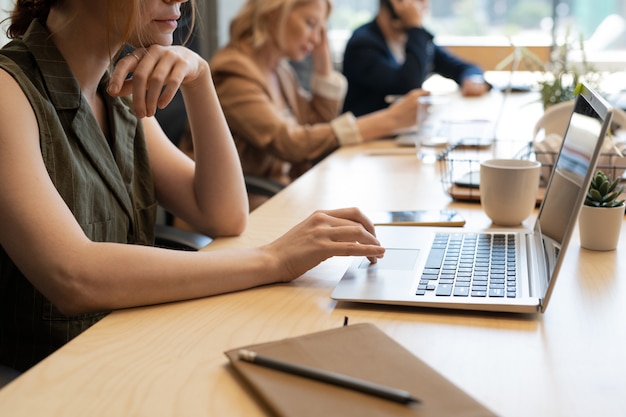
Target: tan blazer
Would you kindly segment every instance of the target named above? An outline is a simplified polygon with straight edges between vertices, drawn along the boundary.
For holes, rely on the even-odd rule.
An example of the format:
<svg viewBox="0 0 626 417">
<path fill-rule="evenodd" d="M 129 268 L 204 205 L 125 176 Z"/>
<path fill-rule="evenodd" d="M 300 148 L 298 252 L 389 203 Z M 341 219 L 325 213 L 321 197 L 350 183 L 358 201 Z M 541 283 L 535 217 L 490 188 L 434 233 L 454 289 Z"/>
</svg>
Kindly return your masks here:
<svg viewBox="0 0 626 417">
<path fill-rule="evenodd" d="M 287 184 L 308 169 L 313 163 L 338 147 L 342 143 L 360 142 L 352 114 L 338 117 L 343 101 L 343 91 L 340 98 L 331 98 L 333 86 L 312 86 L 313 95 L 302 89 L 294 71 L 287 62 L 282 62 L 277 71 L 278 79 L 290 111 L 283 110 L 272 98 L 268 84 L 257 66 L 246 54 L 232 46 L 227 46 L 216 53 L 210 63 L 218 95 L 237 147 L 245 173 L 271 178 Z M 337 73 L 341 80 L 345 83 L 344 77 Z M 334 92 L 337 96 L 337 86 Z"/>
</svg>

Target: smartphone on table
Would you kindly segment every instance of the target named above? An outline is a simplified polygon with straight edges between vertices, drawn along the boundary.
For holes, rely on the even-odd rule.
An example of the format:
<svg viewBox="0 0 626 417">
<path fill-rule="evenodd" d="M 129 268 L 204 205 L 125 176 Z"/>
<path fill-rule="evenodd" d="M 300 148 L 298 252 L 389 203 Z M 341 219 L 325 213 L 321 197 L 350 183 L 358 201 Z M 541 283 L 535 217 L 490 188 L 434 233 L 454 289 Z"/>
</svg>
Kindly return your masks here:
<svg viewBox="0 0 626 417">
<path fill-rule="evenodd" d="M 439 226 L 460 227 L 465 225 L 465 220 L 456 210 L 448 209 L 440 210 L 416 210 L 394 211 L 386 211 L 370 212 L 366 213 L 375 225 L 397 225 L 420 226 Z"/>
</svg>

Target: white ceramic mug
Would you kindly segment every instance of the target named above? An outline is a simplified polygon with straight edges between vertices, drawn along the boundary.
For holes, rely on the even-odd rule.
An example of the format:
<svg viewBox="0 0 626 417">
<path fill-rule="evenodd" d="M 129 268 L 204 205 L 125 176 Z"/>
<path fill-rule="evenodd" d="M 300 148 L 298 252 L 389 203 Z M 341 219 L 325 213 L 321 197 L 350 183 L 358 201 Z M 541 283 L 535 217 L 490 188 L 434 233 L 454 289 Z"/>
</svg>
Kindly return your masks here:
<svg viewBox="0 0 626 417">
<path fill-rule="evenodd" d="M 536 205 L 539 185 L 541 163 L 536 161 L 513 159 L 493 159 L 481 162 L 480 171 L 480 197 L 482 208 L 495 225 L 512 226 L 518 225 L 530 215 Z"/>
</svg>

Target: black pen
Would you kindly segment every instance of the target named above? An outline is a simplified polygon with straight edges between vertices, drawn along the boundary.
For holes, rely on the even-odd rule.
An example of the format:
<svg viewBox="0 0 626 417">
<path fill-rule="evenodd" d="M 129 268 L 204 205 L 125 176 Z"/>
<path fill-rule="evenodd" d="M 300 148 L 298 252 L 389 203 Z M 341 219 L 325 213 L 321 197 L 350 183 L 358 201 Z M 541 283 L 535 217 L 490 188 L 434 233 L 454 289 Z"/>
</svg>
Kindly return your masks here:
<svg viewBox="0 0 626 417">
<path fill-rule="evenodd" d="M 404 404 L 415 403 L 420 401 L 406 391 L 381 385 L 342 374 L 312 368 L 266 357 L 249 350 L 242 349 L 238 352 L 238 356 L 241 360 L 269 368 L 339 386 L 357 391 Z"/>
</svg>

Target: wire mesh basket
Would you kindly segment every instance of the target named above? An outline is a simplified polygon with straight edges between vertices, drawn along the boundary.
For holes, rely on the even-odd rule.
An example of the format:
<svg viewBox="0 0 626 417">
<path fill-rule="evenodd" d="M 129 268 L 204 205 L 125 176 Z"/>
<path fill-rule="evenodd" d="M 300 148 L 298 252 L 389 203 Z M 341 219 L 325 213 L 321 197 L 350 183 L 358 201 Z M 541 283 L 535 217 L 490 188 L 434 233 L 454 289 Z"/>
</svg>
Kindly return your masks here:
<svg viewBox="0 0 626 417">
<path fill-rule="evenodd" d="M 624 174 L 626 171 L 626 157 L 615 152 L 601 152 L 597 160 L 596 171 L 601 170 L 611 178 L 620 178 L 624 181 Z M 525 151 L 526 153 L 542 164 L 541 173 L 541 186 L 545 187 L 551 175 L 558 152 L 554 151 L 544 151 L 536 149 L 531 143 Z"/>
<path fill-rule="evenodd" d="M 457 201 L 480 201 L 479 180 L 480 165 L 482 161 L 493 158 L 496 154 L 492 148 L 479 149 L 470 147 L 465 147 L 457 144 L 448 147 L 437 156 L 437 162 L 442 186 L 445 192 Z M 506 156 L 518 159 L 535 160 L 542 164 L 540 179 L 540 187 L 545 188 L 550 177 L 558 151 L 546 151 L 538 149 L 530 141 L 522 145 L 518 144 L 517 150 Z M 602 152 L 599 157 L 596 170 L 601 170 L 612 178 L 624 178 L 626 170 L 626 157 L 614 152 Z"/>
<path fill-rule="evenodd" d="M 494 158 L 495 153 L 493 148 L 496 144 L 490 146 L 482 147 L 463 146 L 462 142 L 450 146 L 437 155 L 437 166 L 440 176 L 441 183 L 445 192 L 455 200 L 462 201 L 480 201 L 479 182 L 480 162 Z M 528 143 L 518 147 L 508 157 L 519 154 L 517 157 L 522 158 L 527 158 L 532 155 L 519 151 L 528 147 Z"/>
</svg>

